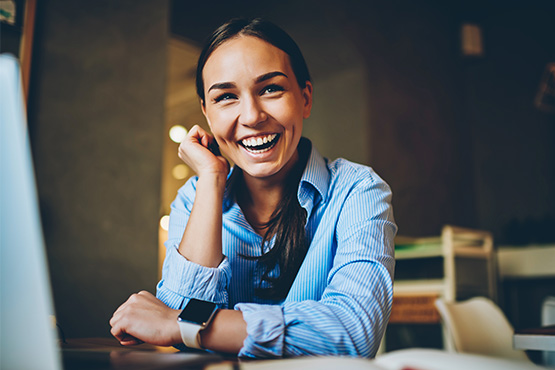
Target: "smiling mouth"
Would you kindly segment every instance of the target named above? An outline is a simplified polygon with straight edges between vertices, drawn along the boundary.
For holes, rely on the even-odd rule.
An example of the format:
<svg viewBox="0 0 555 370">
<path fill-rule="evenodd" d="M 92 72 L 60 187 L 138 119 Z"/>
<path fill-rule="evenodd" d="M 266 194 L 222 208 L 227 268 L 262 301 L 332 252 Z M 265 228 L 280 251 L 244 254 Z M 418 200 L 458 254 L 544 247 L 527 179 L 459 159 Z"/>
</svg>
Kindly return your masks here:
<svg viewBox="0 0 555 370">
<path fill-rule="evenodd" d="M 239 143 L 248 151 L 257 154 L 262 153 L 268 151 L 274 147 L 278 141 L 280 135 L 276 133 L 272 134 L 255 138 L 244 139 Z"/>
</svg>

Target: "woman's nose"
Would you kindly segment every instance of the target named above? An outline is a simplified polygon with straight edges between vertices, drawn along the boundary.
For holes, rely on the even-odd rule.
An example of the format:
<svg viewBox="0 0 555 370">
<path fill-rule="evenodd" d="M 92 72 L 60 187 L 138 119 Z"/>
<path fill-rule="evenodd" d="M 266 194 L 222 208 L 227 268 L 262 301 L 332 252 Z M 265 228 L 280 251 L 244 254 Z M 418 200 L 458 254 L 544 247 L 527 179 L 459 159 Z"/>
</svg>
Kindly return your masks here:
<svg viewBox="0 0 555 370">
<path fill-rule="evenodd" d="M 240 124 L 246 126 L 255 126 L 262 122 L 266 120 L 267 116 L 257 99 L 253 97 L 249 97 L 242 100 L 239 121 Z"/>
</svg>

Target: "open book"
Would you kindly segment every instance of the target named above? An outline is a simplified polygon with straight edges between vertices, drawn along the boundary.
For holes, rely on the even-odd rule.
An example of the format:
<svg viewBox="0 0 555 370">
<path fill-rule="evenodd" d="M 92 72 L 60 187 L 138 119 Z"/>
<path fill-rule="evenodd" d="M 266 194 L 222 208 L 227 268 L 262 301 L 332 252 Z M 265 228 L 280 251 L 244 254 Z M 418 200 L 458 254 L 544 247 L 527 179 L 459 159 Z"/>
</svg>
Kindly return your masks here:
<svg viewBox="0 0 555 370">
<path fill-rule="evenodd" d="M 302 358 L 247 362 L 239 364 L 241 369 L 250 370 L 271 370 L 275 369 L 298 370 L 398 370 L 507 370 L 529 370 L 548 369 L 529 362 L 477 355 L 450 352 L 432 349 L 404 349 L 383 354 L 372 360 L 368 359 L 340 357 L 306 357 Z M 226 368 L 216 367 L 221 370 Z M 230 370 L 235 367 L 231 366 Z"/>
</svg>

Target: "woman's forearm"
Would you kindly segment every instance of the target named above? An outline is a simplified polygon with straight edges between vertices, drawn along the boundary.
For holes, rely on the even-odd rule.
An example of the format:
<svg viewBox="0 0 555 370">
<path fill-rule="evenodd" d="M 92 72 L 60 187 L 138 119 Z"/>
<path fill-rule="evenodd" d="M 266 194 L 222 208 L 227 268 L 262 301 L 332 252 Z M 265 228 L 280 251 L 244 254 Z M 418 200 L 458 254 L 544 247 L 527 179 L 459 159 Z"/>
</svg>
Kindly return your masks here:
<svg viewBox="0 0 555 370">
<path fill-rule="evenodd" d="M 222 249 L 222 208 L 223 196 L 225 188 L 226 176 L 214 174 L 210 176 L 199 177 L 193 207 L 182 239 L 179 246 L 179 253 L 192 262 L 208 267 L 217 267 L 221 262 L 223 258 Z"/>
<path fill-rule="evenodd" d="M 240 350 L 247 335 L 247 325 L 243 318 L 242 312 L 230 309 L 220 309 L 216 314 L 207 328 L 200 332 L 200 339 L 201 345 L 205 348 L 213 351 L 237 354 Z"/>
</svg>

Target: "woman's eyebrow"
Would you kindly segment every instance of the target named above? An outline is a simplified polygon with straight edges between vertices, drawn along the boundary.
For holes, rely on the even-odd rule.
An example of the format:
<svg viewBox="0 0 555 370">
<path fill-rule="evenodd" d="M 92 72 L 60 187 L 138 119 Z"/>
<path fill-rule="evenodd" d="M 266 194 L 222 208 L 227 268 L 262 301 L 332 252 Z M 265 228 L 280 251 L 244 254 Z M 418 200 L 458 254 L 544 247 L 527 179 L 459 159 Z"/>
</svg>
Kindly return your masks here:
<svg viewBox="0 0 555 370">
<path fill-rule="evenodd" d="M 209 92 L 214 89 L 230 89 L 235 87 L 235 84 L 230 82 L 224 82 L 222 83 L 216 83 L 211 86 L 208 90 L 207 92 Z"/>
<path fill-rule="evenodd" d="M 270 72 L 262 75 L 256 78 L 255 83 L 259 83 L 270 79 L 277 76 L 283 76 L 287 78 L 288 78 L 288 76 L 282 72 L 276 71 L 272 72 Z"/>
<path fill-rule="evenodd" d="M 282 72 L 276 71 L 272 72 L 269 72 L 257 77 L 255 81 L 256 84 L 260 83 L 275 77 L 278 76 L 282 76 L 288 78 L 288 76 Z M 216 83 L 211 86 L 210 87 L 207 92 L 209 92 L 214 89 L 229 89 L 237 87 L 234 83 L 230 82 L 223 82 L 221 83 Z"/>
</svg>

